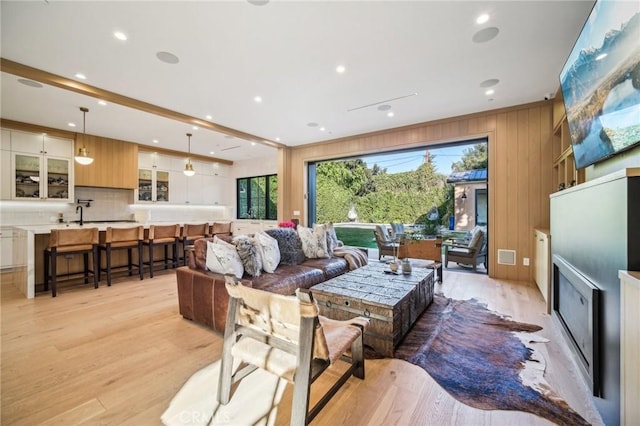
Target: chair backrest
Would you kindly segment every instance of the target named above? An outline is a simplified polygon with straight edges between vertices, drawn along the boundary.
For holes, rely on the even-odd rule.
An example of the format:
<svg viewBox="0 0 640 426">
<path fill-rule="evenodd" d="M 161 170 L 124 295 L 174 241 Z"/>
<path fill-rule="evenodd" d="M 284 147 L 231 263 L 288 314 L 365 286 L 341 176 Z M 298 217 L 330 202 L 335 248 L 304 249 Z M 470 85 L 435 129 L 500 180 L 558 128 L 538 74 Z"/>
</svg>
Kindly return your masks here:
<svg viewBox="0 0 640 426">
<path fill-rule="evenodd" d="M 150 225 L 149 230 L 148 236 L 149 240 L 154 240 L 172 238 L 179 238 L 180 234 L 180 225 L 177 224 L 173 225 Z"/>
<path fill-rule="evenodd" d="M 238 305 L 235 323 L 248 328 L 271 339 L 275 338 L 296 346 L 300 345 L 301 318 L 317 318 L 319 311 L 317 305 L 309 293 L 297 291 L 297 296 L 291 296 L 283 295 L 243 286 L 239 280 L 234 275 L 226 274 L 225 278 L 227 291 L 230 297 L 237 299 Z M 314 329 L 313 358 L 328 360 L 329 356 L 329 351 L 322 327 L 318 326 Z"/>
<path fill-rule="evenodd" d="M 394 239 L 402 237 L 404 234 L 404 224 L 397 222 L 392 222 L 391 224 L 390 222 L 391 232 L 391 237 Z"/>
<path fill-rule="evenodd" d="M 99 238 L 98 228 L 83 228 L 79 229 L 52 229 L 50 232 L 50 236 L 48 248 L 55 248 L 88 246 L 89 249 L 93 244 L 98 244 Z"/>
<path fill-rule="evenodd" d="M 380 243 L 386 244 L 387 243 L 391 243 L 392 241 L 386 226 L 384 225 L 376 225 L 375 236 L 376 234 L 376 240 Z"/>
<path fill-rule="evenodd" d="M 100 235 L 100 244 L 113 243 L 129 243 L 133 244 L 144 239 L 144 230 L 143 226 L 137 226 L 135 227 L 122 228 L 112 227 L 107 227 L 105 233 Z"/>
<path fill-rule="evenodd" d="M 478 252 L 482 249 L 484 242 L 485 237 L 484 236 L 485 232 L 481 229 L 475 229 L 469 242 L 468 247 Z"/>
<path fill-rule="evenodd" d="M 182 238 L 197 237 L 206 237 L 209 233 L 209 223 L 203 223 L 201 224 L 184 224 L 182 230 Z"/>
<path fill-rule="evenodd" d="M 230 235 L 231 233 L 231 222 L 214 222 L 211 227 L 211 230 L 210 235 Z"/>
</svg>

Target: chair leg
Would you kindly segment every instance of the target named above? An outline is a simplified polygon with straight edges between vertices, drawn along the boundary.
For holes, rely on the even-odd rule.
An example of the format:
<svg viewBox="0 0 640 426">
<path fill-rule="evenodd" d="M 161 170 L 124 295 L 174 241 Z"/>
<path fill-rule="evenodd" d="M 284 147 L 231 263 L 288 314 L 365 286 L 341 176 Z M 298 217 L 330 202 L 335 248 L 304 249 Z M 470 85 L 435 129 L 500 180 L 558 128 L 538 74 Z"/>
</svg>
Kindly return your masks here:
<svg viewBox="0 0 640 426">
<path fill-rule="evenodd" d="M 96 272 L 96 268 L 100 269 L 99 259 L 98 246 L 94 245 L 92 249 L 93 261 L 93 271 L 94 288 L 97 289 L 99 288 L 99 284 L 98 275 Z"/>
<path fill-rule="evenodd" d="M 111 272 L 111 254 L 112 256 L 110 243 L 109 242 L 106 248 L 106 263 L 107 281 L 107 285 L 111 287 L 111 277 L 112 279 Z"/>
<path fill-rule="evenodd" d="M 128 272 L 128 276 L 132 276 L 132 248 L 127 248 L 127 260 Z"/>
<path fill-rule="evenodd" d="M 44 252 L 44 291 L 48 291 L 49 283 L 49 273 L 50 275 L 49 266 L 50 255 L 47 249 Z"/>
<path fill-rule="evenodd" d="M 352 365 L 356 365 L 357 367 L 352 374 L 356 377 L 363 380 L 365 379 L 365 363 L 363 345 L 363 336 L 362 331 L 360 337 L 353 342 L 351 347 L 352 361 Z"/>
<path fill-rule="evenodd" d="M 89 267 L 89 260 L 88 252 L 84 252 L 83 255 L 83 263 L 84 271 L 83 269 L 84 279 L 84 283 L 87 284 L 88 284 L 89 279 L 88 275 Z"/>
<path fill-rule="evenodd" d="M 138 270 L 140 278 L 140 280 L 143 280 L 143 248 L 142 243 L 140 240 L 138 243 Z"/>
<path fill-rule="evenodd" d="M 176 239 L 172 245 L 173 261 L 172 259 L 174 269 L 178 267 L 179 266 L 178 261 L 178 243 Z"/>
<path fill-rule="evenodd" d="M 154 251 L 153 242 L 150 241 L 149 244 L 149 264 L 150 278 L 153 278 L 153 273 L 154 255 Z"/>
<path fill-rule="evenodd" d="M 56 297 L 57 293 L 57 251 L 55 247 L 51 249 L 50 256 L 51 281 L 51 285 L 52 297 Z"/>
<path fill-rule="evenodd" d="M 163 262 L 165 271 L 167 268 L 168 270 L 168 266 L 167 261 L 169 259 L 168 254 L 168 246 L 167 244 L 163 244 L 164 248 L 164 260 Z"/>
</svg>

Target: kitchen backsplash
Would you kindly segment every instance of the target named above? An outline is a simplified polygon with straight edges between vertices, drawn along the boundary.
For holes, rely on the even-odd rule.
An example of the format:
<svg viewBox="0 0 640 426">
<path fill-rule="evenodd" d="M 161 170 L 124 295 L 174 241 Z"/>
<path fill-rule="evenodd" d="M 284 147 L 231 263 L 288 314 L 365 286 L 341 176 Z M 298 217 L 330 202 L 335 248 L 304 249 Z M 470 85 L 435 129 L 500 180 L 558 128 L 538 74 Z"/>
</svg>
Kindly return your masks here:
<svg viewBox="0 0 640 426">
<path fill-rule="evenodd" d="M 133 190 L 82 187 L 75 187 L 75 200 L 91 200 L 89 208 L 83 202 L 83 220 L 88 221 L 129 221 L 134 220 L 142 223 L 149 222 L 165 222 L 169 221 L 184 222 L 202 221 L 212 222 L 216 220 L 231 220 L 231 210 L 224 206 L 185 206 L 146 204 L 133 204 L 134 194 Z M 58 213 L 62 213 L 64 220 L 71 222 L 79 220 L 81 214 L 75 212 L 77 204 L 62 203 L 45 201 L 1 201 L 0 206 L 0 225 L 4 226 L 21 225 L 34 225 L 55 223 L 58 219 Z"/>
</svg>

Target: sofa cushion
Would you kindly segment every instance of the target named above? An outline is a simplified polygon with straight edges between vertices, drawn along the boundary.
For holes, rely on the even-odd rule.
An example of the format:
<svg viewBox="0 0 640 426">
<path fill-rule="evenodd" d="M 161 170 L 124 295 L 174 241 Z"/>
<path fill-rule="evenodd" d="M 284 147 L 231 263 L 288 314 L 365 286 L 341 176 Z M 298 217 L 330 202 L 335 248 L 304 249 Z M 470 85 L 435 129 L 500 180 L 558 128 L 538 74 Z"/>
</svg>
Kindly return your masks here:
<svg viewBox="0 0 640 426">
<path fill-rule="evenodd" d="M 326 232 L 326 228 L 319 224 L 312 229 L 306 227 L 298 226 L 297 231 L 302 242 L 302 246 L 305 256 L 310 259 L 317 258 L 326 258 L 330 256 L 327 251 Z"/>
<path fill-rule="evenodd" d="M 305 261 L 305 255 L 302 246 L 302 242 L 297 232 L 292 228 L 276 228 L 267 230 L 264 232 L 277 240 L 280 253 L 280 264 L 296 265 Z"/>
<path fill-rule="evenodd" d="M 303 266 L 311 267 L 316 269 L 320 269 L 324 275 L 324 279 L 327 280 L 343 274 L 349 271 L 348 262 L 344 258 L 336 257 L 329 258 L 308 259 L 304 262 Z"/>
<path fill-rule="evenodd" d="M 260 275 L 262 268 L 262 262 L 259 249 L 258 244 L 255 238 L 243 235 L 234 238 L 233 240 L 237 250 L 238 255 L 239 255 L 246 273 L 251 276 L 256 277 Z"/>
<path fill-rule="evenodd" d="M 260 231 L 255 234 L 256 241 L 257 241 L 262 261 L 263 270 L 268 273 L 274 273 L 280 262 L 280 254 L 277 240 L 262 231 Z"/>
<path fill-rule="evenodd" d="M 319 283 L 325 281 L 324 275 L 322 270 L 302 265 L 281 265 L 271 274 L 263 274 L 259 277 L 251 279 L 252 287 L 275 293 L 287 295 L 293 294 L 297 288 L 302 288 L 307 289 Z"/>
<path fill-rule="evenodd" d="M 235 246 L 222 241 L 216 241 L 212 242 L 207 242 L 207 248 L 208 246 L 206 265 L 209 271 L 222 274 L 230 273 L 234 274 L 237 278 L 242 278 L 244 270 L 242 262 L 236 250 Z"/>
</svg>

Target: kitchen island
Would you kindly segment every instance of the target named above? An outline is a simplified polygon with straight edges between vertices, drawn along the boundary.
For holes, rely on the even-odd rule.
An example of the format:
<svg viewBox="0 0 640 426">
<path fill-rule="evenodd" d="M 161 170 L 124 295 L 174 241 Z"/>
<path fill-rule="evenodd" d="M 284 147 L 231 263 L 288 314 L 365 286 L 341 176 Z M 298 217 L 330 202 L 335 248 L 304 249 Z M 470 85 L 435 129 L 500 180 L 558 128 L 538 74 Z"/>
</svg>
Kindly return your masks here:
<svg viewBox="0 0 640 426">
<path fill-rule="evenodd" d="M 14 282 L 16 287 L 28 298 L 35 298 L 36 285 L 42 283 L 44 275 L 42 260 L 44 249 L 48 243 L 50 234 L 52 229 L 78 229 L 82 227 L 77 223 L 70 223 L 66 224 L 32 225 L 17 225 L 13 227 L 13 248 Z M 107 227 L 114 227 L 124 228 L 142 225 L 146 231 L 153 225 L 160 225 L 177 222 L 165 222 L 139 223 L 129 221 L 115 222 L 103 221 L 101 222 L 87 222 L 82 225 L 83 228 L 97 228 L 101 232 L 105 232 Z M 80 264 L 76 265 L 75 262 L 69 266 L 69 273 L 75 273 L 81 271 Z M 184 223 L 178 222 L 182 227 Z"/>
</svg>

